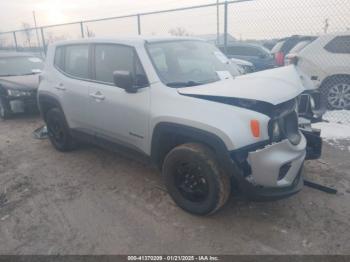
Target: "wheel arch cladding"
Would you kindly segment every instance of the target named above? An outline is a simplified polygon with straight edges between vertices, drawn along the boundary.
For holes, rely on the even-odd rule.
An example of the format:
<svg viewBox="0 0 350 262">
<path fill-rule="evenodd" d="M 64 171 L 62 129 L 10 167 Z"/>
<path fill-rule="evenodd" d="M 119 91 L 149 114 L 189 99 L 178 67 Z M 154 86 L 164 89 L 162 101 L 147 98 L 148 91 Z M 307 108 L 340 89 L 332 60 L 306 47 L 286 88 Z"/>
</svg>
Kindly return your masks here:
<svg viewBox="0 0 350 262">
<path fill-rule="evenodd" d="M 44 120 L 46 121 L 46 116 L 48 111 L 53 108 L 58 108 L 63 112 L 60 102 L 55 98 L 51 96 L 42 94 L 38 96 L 38 103 L 40 111 Z"/>
<path fill-rule="evenodd" d="M 321 85 L 322 87 L 330 83 L 331 82 L 336 80 L 342 78 L 348 79 L 350 82 L 350 74 L 334 74 L 336 75 L 332 75 L 327 77 L 323 80 Z"/>
<path fill-rule="evenodd" d="M 205 144 L 215 152 L 219 156 L 228 155 L 226 146 L 222 140 L 216 135 L 206 131 L 189 126 L 173 123 L 166 122 L 162 122 L 157 124 L 153 130 L 151 145 L 151 157 L 154 163 L 161 169 L 164 159 L 168 152 L 175 147 L 182 144 L 190 142 L 199 143 Z"/>
</svg>

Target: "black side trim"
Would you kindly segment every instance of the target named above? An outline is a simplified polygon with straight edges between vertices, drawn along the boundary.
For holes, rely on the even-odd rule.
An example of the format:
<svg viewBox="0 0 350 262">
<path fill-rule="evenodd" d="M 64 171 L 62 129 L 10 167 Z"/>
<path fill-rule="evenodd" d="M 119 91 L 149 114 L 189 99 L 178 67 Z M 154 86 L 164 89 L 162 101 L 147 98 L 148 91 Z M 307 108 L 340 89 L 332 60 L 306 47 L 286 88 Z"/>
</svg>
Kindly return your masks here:
<svg viewBox="0 0 350 262">
<path fill-rule="evenodd" d="M 216 96 L 200 95 L 184 94 L 180 94 L 182 95 L 197 98 L 215 102 L 226 104 L 243 108 L 255 111 L 266 115 L 271 117 L 274 113 L 274 105 L 271 104 L 267 102 L 255 100 L 239 98 L 226 97 Z"/>
<path fill-rule="evenodd" d="M 151 161 L 150 157 L 136 148 L 130 146 L 125 144 L 119 143 L 117 141 L 113 141 L 109 139 L 106 137 L 99 136 L 92 134 L 85 130 L 79 129 L 71 129 L 70 131 L 72 136 L 77 140 L 81 142 L 83 142 L 97 146 L 116 153 L 126 156 L 130 158 L 140 160 L 141 162 L 145 162 L 150 163 Z"/>
<path fill-rule="evenodd" d="M 305 137 L 307 141 L 306 154 L 306 160 L 313 160 L 318 159 L 321 157 L 322 151 L 322 139 L 320 136 L 320 131 L 317 130 L 309 131 L 301 129 L 301 131 Z"/>
<path fill-rule="evenodd" d="M 45 114 L 47 107 L 51 107 L 53 106 L 57 107 L 64 113 L 63 109 L 59 101 L 54 97 L 47 94 L 39 94 L 38 99 L 38 104 L 39 110 L 44 121 L 46 121 L 45 116 Z"/>
<path fill-rule="evenodd" d="M 214 96 L 202 95 L 183 94 L 181 95 L 197 98 L 215 102 L 222 103 L 243 108 L 258 112 L 266 115 L 272 118 L 281 116 L 282 114 L 286 114 L 294 110 L 295 104 L 295 99 L 292 99 L 277 105 L 272 104 L 267 102 L 257 100 L 229 97 Z"/>
</svg>

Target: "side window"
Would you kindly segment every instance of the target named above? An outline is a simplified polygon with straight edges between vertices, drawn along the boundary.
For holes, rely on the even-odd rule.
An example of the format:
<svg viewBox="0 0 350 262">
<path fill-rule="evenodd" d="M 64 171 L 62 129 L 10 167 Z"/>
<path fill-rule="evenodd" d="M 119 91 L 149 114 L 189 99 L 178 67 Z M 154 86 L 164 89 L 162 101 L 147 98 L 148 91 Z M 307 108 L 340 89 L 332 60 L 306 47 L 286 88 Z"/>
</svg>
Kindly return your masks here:
<svg viewBox="0 0 350 262">
<path fill-rule="evenodd" d="M 232 47 L 228 47 L 228 54 L 233 55 L 250 56 L 257 56 L 261 55 L 261 51 L 257 48 L 248 46 L 230 46 Z"/>
<path fill-rule="evenodd" d="M 350 54 L 350 36 L 339 36 L 337 37 L 336 37 L 328 43 L 325 47 L 326 50 L 333 53 L 344 54 Z"/>
<path fill-rule="evenodd" d="M 231 55 L 242 55 L 242 52 L 240 47 L 238 46 L 231 46 L 227 47 L 227 53 Z"/>
<path fill-rule="evenodd" d="M 242 47 L 243 49 L 243 54 L 247 56 L 258 56 L 262 55 L 262 52 L 259 48 L 247 46 L 246 47 Z"/>
<path fill-rule="evenodd" d="M 63 47 L 57 47 L 55 51 L 54 65 L 58 68 L 64 71 L 64 63 L 63 65 L 64 61 L 63 56 L 64 52 L 63 51 Z"/>
<path fill-rule="evenodd" d="M 113 44 L 98 44 L 95 48 L 95 79 L 102 82 L 109 83 L 113 83 L 113 71 L 130 71 L 134 77 L 136 85 L 145 85 L 147 81 L 143 69 L 139 60 L 133 48 L 125 46 Z"/>
<path fill-rule="evenodd" d="M 66 46 L 65 51 L 65 62 L 64 71 L 69 74 L 76 77 L 87 79 L 89 79 L 89 71 L 88 67 L 89 59 L 89 46 L 87 45 L 74 45 L 70 46 Z"/>
</svg>

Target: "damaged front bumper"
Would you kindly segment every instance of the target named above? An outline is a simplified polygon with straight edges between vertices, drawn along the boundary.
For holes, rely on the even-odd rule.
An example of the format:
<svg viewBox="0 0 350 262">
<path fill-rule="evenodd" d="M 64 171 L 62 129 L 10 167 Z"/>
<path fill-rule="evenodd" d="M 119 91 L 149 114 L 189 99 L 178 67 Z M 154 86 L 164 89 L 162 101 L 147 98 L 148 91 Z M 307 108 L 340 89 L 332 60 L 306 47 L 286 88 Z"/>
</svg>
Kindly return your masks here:
<svg viewBox="0 0 350 262">
<path fill-rule="evenodd" d="M 248 163 L 251 167 L 251 174 L 247 178 L 251 183 L 266 187 L 287 187 L 291 185 L 298 174 L 305 159 L 306 153 L 306 140 L 303 135 L 300 142 L 297 146 L 292 145 L 287 139 L 280 142 L 269 145 L 262 149 L 248 153 Z"/>
<path fill-rule="evenodd" d="M 303 134 L 301 141 L 298 145 L 293 145 L 286 139 L 280 142 L 271 144 L 263 144 L 237 151 L 231 152 L 231 158 L 240 171 L 240 177 L 235 176 L 236 180 L 239 184 L 241 191 L 249 198 L 256 201 L 269 201 L 288 197 L 300 191 L 303 186 L 303 168 L 304 160 L 309 159 L 315 159 L 319 157 L 322 147 L 322 141 L 317 130 L 300 130 Z"/>
</svg>

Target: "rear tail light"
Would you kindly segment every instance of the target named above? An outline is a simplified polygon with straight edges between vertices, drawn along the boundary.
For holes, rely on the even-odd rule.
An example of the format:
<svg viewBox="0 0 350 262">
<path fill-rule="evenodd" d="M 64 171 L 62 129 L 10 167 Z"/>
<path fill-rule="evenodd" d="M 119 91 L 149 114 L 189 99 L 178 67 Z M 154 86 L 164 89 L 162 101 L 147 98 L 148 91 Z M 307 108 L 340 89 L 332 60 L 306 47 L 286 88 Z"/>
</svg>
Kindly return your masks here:
<svg viewBox="0 0 350 262">
<path fill-rule="evenodd" d="M 275 60 L 277 65 L 279 66 L 283 66 L 284 64 L 284 53 L 282 52 L 277 52 L 275 55 Z"/>
</svg>

